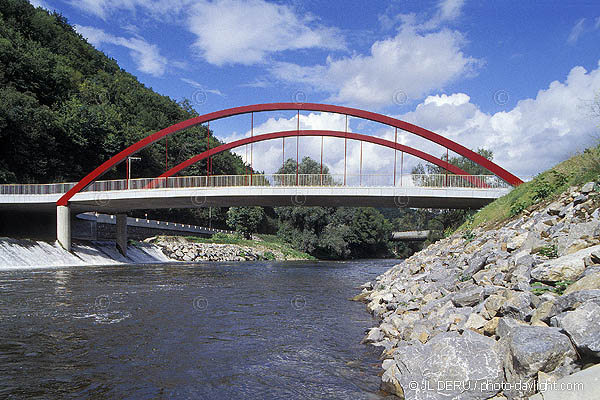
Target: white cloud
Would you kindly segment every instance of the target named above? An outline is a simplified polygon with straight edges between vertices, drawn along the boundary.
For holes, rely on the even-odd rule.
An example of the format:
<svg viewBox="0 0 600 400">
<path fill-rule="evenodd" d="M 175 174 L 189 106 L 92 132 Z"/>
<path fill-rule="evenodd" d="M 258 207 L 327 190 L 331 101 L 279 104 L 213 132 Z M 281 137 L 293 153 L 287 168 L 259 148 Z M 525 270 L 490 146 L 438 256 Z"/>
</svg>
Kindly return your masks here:
<svg viewBox="0 0 600 400">
<path fill-rule="evenodd" d="M 157 0 L 68 0 L 71 5 L 80 9 L 87 13 L 95 15 L 105 20 L 112 14 L 119 10 L 126 10 L 134 13 L 137 8 L 143 8 L 149 11 L 155 16 L 163 17 L 169 15 L 179 14 L 195 1 L 193 0 L 171 0 L 167 1 Z"/>
<path fill-rule="evenodd" d="M 269 54 L 290 50 L 314 48 L 333 49 L 343 49 L 343 42 L 335 30 L 320 26 L 309 17 L 301 17 L 295 14 L 293 9 L 288 6 L 275 4 L 260 0 L 217 0 L 197 2 L 190 10 L 191 14 L 188 20 L 188 29 L 198 37 L 193 46 L 206 61 L 214 65 L 237 64 L 249 65 L 263 62 Z"/>
<path fill-rule="evenodd" d="M 511 172 L 521 176 L 532 176 L 548 168 L 595 143 L 599 132 L 597 119 L 595 120 L 588 109 L 589 103 L 600 89 L 600 63 L 598 68 L 588 73 L 582 66 L 573 68 L 564 82 L 553 81 L 547 89 L 540 90 L 535 99 L 526 99 L 521 101 L 511 110 L 490 114 L 482 112 L 477 105 L 472 103 L 467 95 L 459 93 L 448 96 L 430 96 L 413 111 L 401 116 L 400 118 L 424 127 L 458 142 L 472 149 L 483 148 L 494 150 L 494 161 Z M 442 153 L 440 146 L 426 145 L 425 149 L 438 156 Z M 411 135 L 407 135 L 409 144 L 419 142 Z"/>
<path fill-rule="evenodd" d="M 182 81 L 190 85 L 191 86 L 201 90 L 207 93 L 211 93 L 222 97 L 226 96 L 219 90 L 217 89 L 210 89 L 206 88 L 200 83 L 192 79 L 186 78 L 181 78 Z"/>
<path fill-rule="evenodd" d="M 157 46 L 149 43 L 140 37 L 133 37 L 127 38 L 114 36 L 105 32 L 100 29 L 88 26 L 75 25 L 76 30 L 83 36 L 93 45 L 98 47 L 105 43 L 126 47 L 130 50 L 130 54 L 140 71 L 155 76 L 161 76 L 165 73 L 167 65 L 167 59 L 161 55 Z"/>
<path fill-rule="evenodd" d="M 32 5 L 37 8 L 37 7 L 41 7 L 48 10 L 51 10 L 51 7 L 46 4 L 45 1 L 41 0 L 29 0 Z"/>
<path fill-rule="evenodd" d="M 312 15 L 298 15 L 292 6 L 272 3 L 262 0 L 172 0 L 167 2 L 158 0 L 72 0 L 70 3 L 86 12 L 97 16 L 105 20 L 119 9 L 135 13 L 137 9 L 143 9 L 156 19 L 175 21 L 185 21 L 185 25 L 196 37 L 192 47 L 203 58 L 208 62 L 215 65 L 234 64 L 250 65 L 266 61 L 269 55 L 289 50 L 310 49 L 345 49 L 344 41 L 337 29 L 321 26 Z"/>
<path fill-rule="evenodd" d="M 598 118 L 594 119 L 588 108 L 591 100 L 600 93 L 600 62 L 598 68 L 590 72 L 581 67 L 573 67 L 564 82 L 554 81 L 545 90 L 540 90 L 535 98 L 522 100 L 511 110 L 491 114 L 483 112 L 465 93 L 429 96 L 412 111 L 396 118 L 416 124 L 453 140 L 471 149 L 485 148 L 494 151 L 494 161 L 511 172 L 521 177 L 529 177 L 549 168 L 579 151 L 596 143 L 600 131 Z M 394 151 L 370 144 L 363 144 L 363 174 L 393 174 Z M 281 139 L 253 145 L 253 164 L 256 169 L 272 173 L 281 166 L 282 158 Z M 300 115 L 300 129 L 322 129 L 344 131 L 346 118 L 342 115 L 315 112 Z M 324 162 L 336 174 L 344 174 L 344 140 L 336 138 L 325 138 Z M 437 157 L 445 153 L 445 148 L 412 134 L 398 130 L 398 142 L 427 152 Z M 255 127 L 254 134 L 296 129 L 296 117 L 289 115 L 274 117 Z M 349 175 L 358 174 L 360 167 L 360 143 L 348 140 L 347 157 L 347 171 Z M 308 155 L 319 162 L 321 138 L 300 138 L 299 159 Z M 349 130 L 394 140 L 394 130 L 386 127 L 373 129 L 363 128 L 357 119 L 351 118 Z M 287 138 L 286 143 L 286 158 L 296 158 L 296 138 Z M 410 173 L 411 167 L 423 161 L 408 155 L 404 160 L 404 173 Z M 250 132 L 223 138 L 226 142 L 250 136 Z M 245 148 L 240 148 L 235 151 L 245 159 Z M 400 154 L 397 159 L 400 174 Z"/>
<path fill-rule="evenodd" d="M 439 18 L 443 20 L 453 20 L 459 17 L 462 11 L 462 8 L 464 4 L 464 0 L 441 0 L 438 6 L 439 8 Z"/>
<path fill-rule="evenodd" d="M 569 35 L 568 40 L 567 40 L 569 44 L 574 45 L 584 31 L 584 28 L 585 18 L 581 18 L 583 19 L 578 20 L 576 24 L 573 27 Z"/>
<path fill-rule="evenodd" d="M 288 63 L 277 63 L 272 68 L 272 73 L 279 79 L 292 83 L 308 85 L 317 90 L 323 90 L 330 93 L 329 101 L 369 106 L 384 106 L 420 98 L 434 90 L 440 90 L 457 79 L 473 72 L 480 61 L 463 54 L 464 39 L 461 33 L 446 29 L 435 32 L 422 32 L 412 25 L 405 24 L 395 37 L 375 42 L 372 46 L 368 55 L 354 55 L 335 60 L 329 57 L 325 65 L 304 66 Z"/>
</svg>

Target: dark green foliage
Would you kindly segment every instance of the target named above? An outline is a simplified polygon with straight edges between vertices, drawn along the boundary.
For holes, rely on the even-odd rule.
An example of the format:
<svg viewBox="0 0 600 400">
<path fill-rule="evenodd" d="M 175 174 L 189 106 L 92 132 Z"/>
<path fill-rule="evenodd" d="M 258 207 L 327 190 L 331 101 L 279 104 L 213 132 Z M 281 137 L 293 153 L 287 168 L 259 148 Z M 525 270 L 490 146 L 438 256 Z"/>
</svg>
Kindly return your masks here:
<svg viewBox="0 0 600 400">
<path fill-rule="evenodd" d="M 260 225 L 265 217 L 264 209 L 260 207 L 230 207 L 227 213 L 227 224 L 238 232 L 242 234 L 247 238 L 251 238 L 252 234 L 257 232 Z"/>
<path fill-rule="evenodd" d="M 535 184 L 533 191 L 533 198 L 534 202 L 540 201 L 546 198 L 553 192 L 553 188 L 551 184 L 542 176 Z"/>
<path fill-rule="evenodd" d="M 538 250 L 538 254 L 545 256 L 549 258 L 557 258 L 558 256 L 558 249 L 556 244 L 551 244 L 541 248 Z"/>
<path fill-rule="evenodd" d="M 278 235 L 299 250 L 321 258 L 342 259 L 364 257 L 374 257 L 378 255 L 387 255 L 389 251 L 389 238 L 391 231 L 391 225 L 380 212 L 372 208 L 346 208 L 310 207 L 299 206 L 295 207 L 276 207 L 275 211 L 279 221 Z M 321 165 L 309 157 L 304 157 L 298 167 L 298 173 L 303 174 L 321 174 Z M 297 167 L 295 159 L 288 159 L 277 173 L 282 174 L 295 174 Z M 324 165 L 323 170 L 324 175 L 329 175 L 329 169 Z"/>
<path fill-rule="evenodd" d="M 280 227 L 278 235 L 290 243 L 297 249 L 322 258 L 342 259 L 375 257 L 389 254 L 389 238 L 391 231 L 391 224 L 376 210 L 372 208 L 349 208 L 341 207 L 336 209 L 320 207 L 281 207 L 275 209 L 280 219 Z"/>
</svg>

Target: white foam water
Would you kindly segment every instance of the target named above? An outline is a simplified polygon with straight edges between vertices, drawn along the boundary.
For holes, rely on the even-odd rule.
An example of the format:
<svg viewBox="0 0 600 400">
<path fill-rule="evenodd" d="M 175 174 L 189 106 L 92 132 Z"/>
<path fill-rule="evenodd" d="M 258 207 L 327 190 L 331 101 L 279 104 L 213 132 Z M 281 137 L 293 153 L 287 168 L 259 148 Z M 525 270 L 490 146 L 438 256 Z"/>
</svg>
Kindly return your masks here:
<svg viewBox="0 0 600 400">
<path fill-rule="evenodd" d="M 57 243 L 22 239 L 0 238 L 0 270 L 15 269 L 28 269 L 94 265 L 139 264 L 174 262 L 163 254 L 160 247 L 150 244 L 129 245 L 127 251 L 127 257 L 125 257 L 117 250 L 114 242 L 100 241 L 85 243 L 73 243 L 72 252 L 68 252 Z"/>
</svg>

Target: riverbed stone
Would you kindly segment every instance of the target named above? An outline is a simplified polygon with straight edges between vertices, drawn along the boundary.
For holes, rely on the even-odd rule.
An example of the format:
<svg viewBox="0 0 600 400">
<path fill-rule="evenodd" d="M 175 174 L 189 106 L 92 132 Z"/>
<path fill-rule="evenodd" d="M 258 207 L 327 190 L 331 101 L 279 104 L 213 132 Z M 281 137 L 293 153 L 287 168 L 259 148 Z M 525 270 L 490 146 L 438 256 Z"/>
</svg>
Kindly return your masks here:
<svg viewBox="0 0 600 400">
<path fill-rule="evenodd" d="M 571 364 L 576 358 L 576 353 L 568 337 L 557 328 L 549 328 L 534 326 L 519 325 L 512 328 L 498 343 L 499 350 L 504 356 L 504 369 L 507 382 L 512 384 L 512 388 L 503 393 L 510 398 L 517 398 L 534 394 L 535 390 L 534 384 L 538 371 L 551 372 L 564 364 Z M 520 383 L 521 387 L 516 386 Z"/>
<path fill-rule="evenodd" d="M 531 277 L 537 281 L 548 282 L 554 282 L 575 280 L 584 272 L 585 268 L 584 258 L 599 250 L 600 250 L 600 245 L 596 245 L 558 258 L 547 261 L 535 268 L 531 272 Z"/>
<path fill-rule="evenodd" d="M 495 351 L 494 340 L 468 330 L 461 335 L 456 332 L 445 332 L 434 337 L 425 344 L 415 341 L 397 349 L 394 356 L 399 374 L 398 381 L 403 389 L 404 395 L 407 399 L 439 399 L 458 398 L 472 400 L 492 397 L 499 392 L 499 387 L 503 380 L 501 356 Z M 461 382 L 458 386 L 445 385 L 446 382 Z M 478 386 L 484 381 L 490 383 L 485 387 Z M 416 388 L 412 382 L 418 382 Z"/>
<path fill-rule="evenodd" d="M 585 356 L 596 357 L 600 357 L 600 305 L 594 303 L 590 301 L 582 305 L 575 310 L 566 312 L 553 317 L 551 321 L 553 326 L 557 326 L 565 330 L 580 353 Z"/>
<path fill-rule="evenodd" d="M 583 276 L 582 278 L 570 285 L 568 287 L 563 294 L 569 294 L 578 291 L 583 290 L 587 290 L 600 289 L 600 272 L 596 272 L 588 275 Z"/>
<path fill-rule="evenodd" d="M 458 307 L 472 306 L 478 303 L 483 300 L 483 289 L 481 286 L 473 285 L 472 286 L 455 294 L 452 299 L 453 303 Z"/>
</svg>

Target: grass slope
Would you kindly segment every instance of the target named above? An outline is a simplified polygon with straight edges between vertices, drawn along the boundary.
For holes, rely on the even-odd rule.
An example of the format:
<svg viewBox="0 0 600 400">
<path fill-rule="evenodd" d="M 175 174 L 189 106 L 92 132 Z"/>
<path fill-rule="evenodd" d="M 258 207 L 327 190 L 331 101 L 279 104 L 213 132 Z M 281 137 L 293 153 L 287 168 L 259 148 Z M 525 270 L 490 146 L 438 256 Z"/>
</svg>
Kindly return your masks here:
<svg viewBox="0 0 600 400">
<path fill-rule="evenodd" d="M 552 201 L 571 186 L 579 186 L 591 181 L 598 181 L 600 177 L 600 145 L 586 149 L 583 153 L 578 154 L 548 170 L 537 175 L 532 181 L 522 184 L 506 195 L 489 204 L 474 215 L 473 219 L 464 223 L 458 230 L 466 230 L 481 226 L 493 228 L 507 220 L 518 215 L 525 210 L 531 211 L 540 205 Z"/>
</svg>

